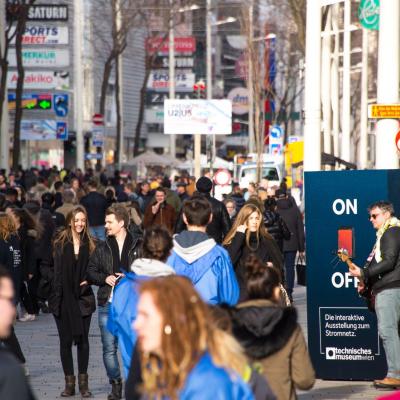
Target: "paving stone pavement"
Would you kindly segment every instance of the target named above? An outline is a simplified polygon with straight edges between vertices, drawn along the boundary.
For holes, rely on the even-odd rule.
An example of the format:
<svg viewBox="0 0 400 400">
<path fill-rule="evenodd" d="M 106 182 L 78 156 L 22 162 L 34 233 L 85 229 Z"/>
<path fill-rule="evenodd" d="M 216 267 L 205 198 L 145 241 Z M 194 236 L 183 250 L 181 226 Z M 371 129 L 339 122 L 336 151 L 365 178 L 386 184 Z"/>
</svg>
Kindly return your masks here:
<svg viewBox="0 0 400 400">
<path fill-rule="evenodd" d="M 48 314 L 41 314 L 34 322 L 16 322 L 16 332 L 24 352 L 30 374 L 30 381 L 38 400 L 52 400 L 60 398 L 59 394 L 63 390 L 64 379 L 60 362 L 57 331 L 53 317 Z M 342 381 L 326 381 L 318 380 L 314 388 L 308 392 L 300 392 L 298 398 L 302 400 L 316 399 L 333 400 L 360 399 L 374 399 L 390 392 L 378 391 L 372 387 L 370 382 Z M 97 323 L 97 312 L 92 319 L 90 337 L 89 385 L 95 399 L 106 399 L 110 386 L 103 367 L 100 333 Z M 299 321 L 306 335 L 306 288 L 296 287 L 294 296 L 295 304 L 299 312 Z M 79 394 L 71 398 L 80 399 Z M 76 362 L 76 353 L 73 358 Z"/>
</svg>

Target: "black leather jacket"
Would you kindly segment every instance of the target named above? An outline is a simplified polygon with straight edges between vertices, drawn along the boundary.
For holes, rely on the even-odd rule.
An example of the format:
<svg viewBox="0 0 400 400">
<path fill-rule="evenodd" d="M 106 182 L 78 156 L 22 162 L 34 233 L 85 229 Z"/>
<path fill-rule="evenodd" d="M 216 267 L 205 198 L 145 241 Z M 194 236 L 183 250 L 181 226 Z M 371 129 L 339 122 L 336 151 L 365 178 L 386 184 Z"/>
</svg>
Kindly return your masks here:
<svg viewBox="0 0 400 400">
<path fill-rule="evenodd" d="M 383 234 L 380 240 L 380 248 L 382 256 L 382 260 L 378 263 L 375 259 L 363 270 L 364 279 L 371 284 L 374 292 L 376 294 L 386 289 L 400 287 L 400 227 L 391 227 Z"/>
<path fill-rule="evenodd" d="M 212 208 L 212 212 L 213 216 L 212 221 L 207 227 L 206 231 L 208 235 L 220 244 L 229 231 L 231 227 L 231 221 L 228 213 L 224 204 L 220 201 L 210 196 L 210 194 L 204 194 L 204 196 L 210 203 Z M 186 225 L 183 223 L 182 209 L 176 222 L 175 233 L 179 233 L 186 229 Z"/>
<path fill-rule="evenodd" d="M 109 237 L 104 241 L 100 241 L 97 245 L 89 260 L 87 274 L 89 283 L 99 286 L 99 289 L 97 293 L 98 306 L 103 306 L 106 304 L 111 292 L 111 286 L 105 283 L 105 280 L 108 276 L 113 274 L 113 262 L 112 251 L 109 242 Z M 139 257 L 139 250 L 141 242 L 140 237 L 132 237 L 132 244 L 128 252 L 129 265 L 131 265 L 134 260 Z M 128 231 L 127 234 L 133 236 Z"/>
</svg>

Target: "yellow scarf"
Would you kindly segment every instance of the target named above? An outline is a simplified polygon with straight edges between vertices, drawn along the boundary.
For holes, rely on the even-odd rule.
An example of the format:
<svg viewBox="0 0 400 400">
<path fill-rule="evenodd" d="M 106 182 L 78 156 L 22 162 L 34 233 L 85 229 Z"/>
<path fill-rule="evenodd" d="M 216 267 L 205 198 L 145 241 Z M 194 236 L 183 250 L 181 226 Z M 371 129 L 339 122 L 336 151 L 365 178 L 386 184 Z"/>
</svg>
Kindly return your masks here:
<svg viewBox="0 0 400 400">
<path fill-rule="evenodd" d="M 380 240 L 383 235 L 386 231 L 388 229 L 392 227 L 400 227 L 400 220 L 395 217 L 391 217 L 386 221 L 382 227 L 378 229 L 377 234 L 376 232 L 377 240 L 375 246 L 375 258 L 378 263 L 382 260 L 382 256 L 380 248 Z"/>
</svg>

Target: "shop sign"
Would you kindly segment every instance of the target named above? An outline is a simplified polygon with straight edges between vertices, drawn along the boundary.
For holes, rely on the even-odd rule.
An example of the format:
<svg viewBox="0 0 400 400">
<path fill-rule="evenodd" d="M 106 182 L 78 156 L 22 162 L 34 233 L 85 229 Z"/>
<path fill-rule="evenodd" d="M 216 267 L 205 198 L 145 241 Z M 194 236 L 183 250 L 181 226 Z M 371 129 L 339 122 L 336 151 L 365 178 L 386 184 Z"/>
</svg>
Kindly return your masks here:
<svg viewBox="0 0 400 400">
<path fill-rule="evenodd" d="M 66 67 L 70 65 L 69 49 L 65 49 L 35 48 L 37 49 L 22 49 L 22 55 L 23 63 L 24 67 Z M 15 49 L 10 49 L 8 59 L 10 67 L 17 67 L 16 57 L 16 53 Z"/>
<path fill-rule="evenodd" d="M 153 90 L 157 92 L 164 92 L 169 91 L 169 73 L 164 70 L 156 70 L 151 72 L 147 84 L 147 89 Z M 195 81 L 195 74 L 191 72 L 183 72 L 177 71 L 175 74 L 175 90 L 183 92 L 192 92 Z"/>
<path fill-rule="evenodd" d="M 162 54 L 167 54 L 169 51 L 169 42 L 168 38 L 156 37 L 150 37 L 152 38 L 147 38 L 146 43 L 146 49 L 148 53 L 152 54 L 156 52 Z M 174 46 L 175 44 L 175 54 L 180 53 L 182 54 L 187 53 L 192 53 L 196 51 L 196 41 L 194 37 L 190 36 L 191 37 L 175 37 Z"/>
<path fill-rule="evenodd" d="M 232 103 L 232 112 L 235 114 L 240 115 L 247 114 L 249 110 L 249 92 L 247 88 L 242 87 L 238 87 L 233 89 L 228 93 L 227 99 L 228 98 Z"/>
<path fill-rule="evenodd" d="M 146 104 L 149 106 L 163 105 L 165 100 L 169 98 L 169 93 L 167 92 L 163 93 L 152 91 L 147 91 L 146 94 Z M 176 92 L 175 95 L 175 99 L 190 99 L 191 97 L 191 93 L 185 92 Z"/>
<path fill-rule="evenodd" d="M 162 109 L 147 109 L 146 108 L 144 117 L 145 119 L 145 123 L 154 124 L 163 124 L 164 120 L 164 110 Z"/>
<path fill-rule="evenodd" d="M 31 21 L 33 20 L 56 21 L 68 21 L 68 5 L 39 4 L 41 5 L 34 5 L 30 6 L 28 13 L 27 19 Z"/>
<path fill-rule="evenodd" d="M 67 122 L 62 121 L 48 120 L 21 120 L 21 140 L 36 140 L 40 141 L 45 140 L 52 140 L 56 139 L 63 140 L 67 140 L 68 136 Z"/>
<path fill-rule="evenodd" d="M 67 89 L 69 88 L 69 73 L 66 71 L 26 71 L 24 81 L 24 89 Z M 17 83 L 18 75 L 16 71 L 8 72 L 7 79 L 7 84 L 9 89 L 16 89 Z"/>
<path fill-rule="evenodd" d="M 51 44 L 64 45 L 69 43 L 68 27 L 64 27 L 41 25 L 28 25 L 25 30 L 25 32 L 22 37 L 22 45 L 44 45 Z M 11 44 L 15 44 L 15 36 L 11 43 Z M 15 31 L 15 26 L 11 28 Z"/>
</svg>

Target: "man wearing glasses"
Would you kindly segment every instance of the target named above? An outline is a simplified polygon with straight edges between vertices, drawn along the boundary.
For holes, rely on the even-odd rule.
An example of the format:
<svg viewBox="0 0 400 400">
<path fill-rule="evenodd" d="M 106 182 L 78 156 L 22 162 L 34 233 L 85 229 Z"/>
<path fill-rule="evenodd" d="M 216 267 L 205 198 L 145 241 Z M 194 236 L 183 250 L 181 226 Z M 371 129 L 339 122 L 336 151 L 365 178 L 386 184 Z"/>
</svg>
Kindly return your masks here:
<svg viewBox="0 0 400 400">
<path fill-rule="evenodd" d="M 377 240 L 365 268 L 361 269 L 352 263 L 350 270 L 351 275 L 358 277 L 361 281 L 372 285 L 372 290 L 375 296 L 375 309 L 377 317 L 379 334 L 382 339 L 388 366 L 388 374 L 384 379 L 373 381 L 376 388 L 400 388 L 400 341 L 398 327 L 400 316 L 400 221 L 394 215 L 394 209 L 391 203 L 384 201 L 379 201 L 369 207 L 369 218 L 374 228 L 377 232 Z M 364 289 L 364 283 L 360 284 L 359 291 Z"/>
<path fill-rule="evenodd" d="M 6 349 L 1 340 L 9 336 L 15 315 L 14 296 L 13 282 L 9 273 L 4 267 L 0 266 L 0 399 L 30 400 L 34 399 L 25 377 L 24 371 L 17 359 Z"/>
</svg>

